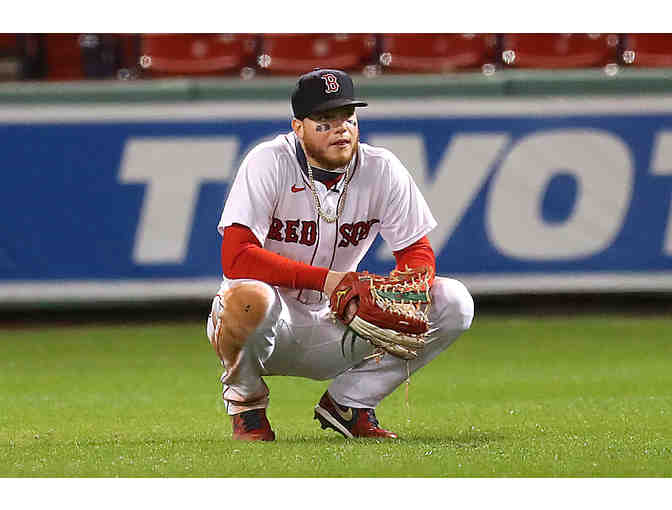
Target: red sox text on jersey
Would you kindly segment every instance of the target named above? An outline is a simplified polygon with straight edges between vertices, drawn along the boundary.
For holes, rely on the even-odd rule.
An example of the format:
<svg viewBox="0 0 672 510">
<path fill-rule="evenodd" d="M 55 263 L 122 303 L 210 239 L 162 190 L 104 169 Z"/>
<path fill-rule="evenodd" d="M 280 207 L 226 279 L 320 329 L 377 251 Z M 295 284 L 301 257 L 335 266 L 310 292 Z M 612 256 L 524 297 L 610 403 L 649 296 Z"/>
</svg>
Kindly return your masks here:
<svg viewBox="0 0 672 510">
<path fill-rule="evenodd" d="M 271 240 L 302 244 L 308 246 L 313 246 L 317 239 L 317 222 L 312 220 L 283 220 L 273 217 L 267 238 Z M 381 221 L 377 219 L 365 221 L 360 221 L 353 223 L 345 223 L 339 226 L 339 231 L 341 238 L 338 247 L 345 248 L 349 246 L 357 246 L 360 241 L 367 239 L 373 225 Z"/>
<path fill-rule="evenodd" d="M 313 189 L 306 173 L 305 156 L 293 132 L 255 146 L 245 157 L 233 182 L 218 227 L 220 233 L 231 224 L 240 224 L 249 227 L 264 248 L 296 261 L 337 271 L 354 271 L 370 248 L 379 232 L 392 251 L 402 250 L 424 236 L 436 226 L 436 222 L 408 171 L 389 150 L 361 143 L 348 182 L 345 177 L 329 187 L 316 180 Z M 317 303 L 325 299 L 321 292 L 295 289 L 282 289 L 283 293 L 296 296 L 304 302 Z M 329 223 L 316 213 L 313 190 L 327 214 L 333 217 L 340 206 L 342 210 L 337 221 Z"/>
</svg>

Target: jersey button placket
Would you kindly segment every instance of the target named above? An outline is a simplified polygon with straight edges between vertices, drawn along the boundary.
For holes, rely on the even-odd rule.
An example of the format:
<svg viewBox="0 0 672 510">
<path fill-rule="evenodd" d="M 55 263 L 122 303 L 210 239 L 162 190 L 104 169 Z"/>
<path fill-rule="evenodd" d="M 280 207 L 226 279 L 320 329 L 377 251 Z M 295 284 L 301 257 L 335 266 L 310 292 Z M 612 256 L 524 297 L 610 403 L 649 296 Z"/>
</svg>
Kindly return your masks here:
<svg viewBox="0 0 672 510">
<path fill-rule="evenodd" d="M 327 190 L 326 187 L 322 187 L 321 190 L 322 192 L 320 198 L 321 202 L 324 204 L 326 213 L 331 216 L 335 215 L 337 208 L 338 204 L 338 200 L 340 196 L 338 193 L 334 193 Z"/>
<path fill-rule="evenodd" d="M 337 227 L 338 221 L 334 223 L 328 223 L 319 217 L 320 227 L 320 246 L 316 263 L 325 267 L 329 267 L 331 261 L 337 234 Z M 338 198 L 341 196 L 337 193 L 329 192 L 322 183 L 316 182 L 316 190 L 324 212 L 333 217 L 337 212 Z"/>
</svg>

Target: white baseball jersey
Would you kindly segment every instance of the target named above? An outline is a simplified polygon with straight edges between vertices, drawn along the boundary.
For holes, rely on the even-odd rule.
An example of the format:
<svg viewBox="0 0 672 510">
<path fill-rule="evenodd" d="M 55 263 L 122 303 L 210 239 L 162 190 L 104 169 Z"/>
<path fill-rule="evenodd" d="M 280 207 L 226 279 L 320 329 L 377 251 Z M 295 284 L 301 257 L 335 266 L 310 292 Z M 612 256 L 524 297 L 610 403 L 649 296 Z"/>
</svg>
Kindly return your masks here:
<svg viewBox="0 0 672 510">
<path fill-rule="evenodd" d="M 265 249 L 294 260 L 339 271 L 355 271 L 379 232 L 393 251 L 401 250 L 423 237 L 437 225 L 427 204 L 406 168 L 389 150 L 360 143 L 356 163 L 352 169 L 344 205 L 339 219 L 333 223 L 328 223 L 318 216 L 306 171 L 305 157 L 294 133 L 290 132 L 258 145 L 245 157 L 232 184 L 218 227 L 221 235 L 227 226 L 237 223 L 249 227 Z M 323 211 L 330 216 L 335 216 L 346 185 L 345 177 L 331 190 L 316 180 L 315 187 Z M 281 289 L 282 293 L 306 304 L 317 304 L 327 301 L 323 293 L 310 290 Z"/>
</svg>

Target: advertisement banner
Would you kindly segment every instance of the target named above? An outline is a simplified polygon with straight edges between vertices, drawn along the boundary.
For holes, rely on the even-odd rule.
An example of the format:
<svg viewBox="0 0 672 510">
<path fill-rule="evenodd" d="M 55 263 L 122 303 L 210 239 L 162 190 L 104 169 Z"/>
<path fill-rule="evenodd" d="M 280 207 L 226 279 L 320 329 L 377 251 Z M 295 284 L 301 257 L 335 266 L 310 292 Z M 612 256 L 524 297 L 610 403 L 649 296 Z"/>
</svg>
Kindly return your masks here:
<svg viewBox="0 0 672 510">
<path fill-rule="evenodd" d="M 372 101 L 369 108 L 359 110 L 362 142 L 389 148 L 405 163 L 428 202 L 439 224 L 430 236 L 437 258 L 438 273 L 461 279 L 476 294 L 503 293 L 672 291 L 672 97 L 582 98 Z M 244 155 L 256 144 L 290 130 L 289 106 L 283 102 L 137 104 L 0 107 L 4 183 L 0 189 L 2 216 L 0 255 L 0 303 L 40 301 L 113 300 L 208 297 L 216 291 L 221 274 L 217 225 L 230 184 Z M 379 237 L 359 268 L 385 273 L 394 267 L 393 256 Z"/>
</svg>

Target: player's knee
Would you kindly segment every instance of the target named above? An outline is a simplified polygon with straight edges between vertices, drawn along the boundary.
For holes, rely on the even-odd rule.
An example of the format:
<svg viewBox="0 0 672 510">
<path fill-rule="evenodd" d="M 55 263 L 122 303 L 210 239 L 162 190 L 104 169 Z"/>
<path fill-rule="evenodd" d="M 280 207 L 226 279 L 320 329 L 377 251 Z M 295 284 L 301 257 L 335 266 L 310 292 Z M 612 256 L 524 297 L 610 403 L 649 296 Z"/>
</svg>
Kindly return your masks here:
<svg viewBox="0 0 672 510">
<path fill-rule="evenodd" d="M 218 316 L 237 337 L 247 337 L 262 323 L 268 312 L 275 297 L 271 287 L 261 282 L 249 281 L 240 283 L 225 290 L 221 297 L 221 306 Z"/>
<path fill-rule="evenodd" d="M 275 300 L 275 295 L 271 287 L 265 283 L 253 281 L 244 281 L 227 288 L 219 294 L 219 302 L 213 308 L 213 326 L 210 340 L 221 359 L 226 361 L 235 359 L 252 333 L 261 325 L 268 314 Z"/>
<path fill-rule="evenodd" d="M 441 303 L 444 308 L 441 315 L 449 319 L 451 323 L 450 325 L 452 329 L 468 330 L 471 325 L 474 315 L 474 302 L 472 296 L 462 282 L 454 279 L 444 278 L 436 278 L 432 291 L 441 295 L 435 296 L 437 302 Z"/>
</svg>

